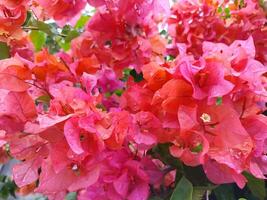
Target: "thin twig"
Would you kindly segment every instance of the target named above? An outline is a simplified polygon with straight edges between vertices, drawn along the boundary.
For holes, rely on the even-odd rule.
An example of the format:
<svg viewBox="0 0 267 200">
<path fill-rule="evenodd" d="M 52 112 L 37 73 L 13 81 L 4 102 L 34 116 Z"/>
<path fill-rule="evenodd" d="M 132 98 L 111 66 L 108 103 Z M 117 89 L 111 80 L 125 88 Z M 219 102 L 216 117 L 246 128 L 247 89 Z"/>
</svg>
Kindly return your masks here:
<svg viewBox="0 0 267 200">
<path fill-rule="evenodd" d="M 33 26 L 23 26 L 22 29 L 27 30 L 36 30 L 43 31 L 37 27 Z M 60 33 L 54 33 L 54 34 L 64 38 L 68 36 L 67 35 Z"/>
</svg>

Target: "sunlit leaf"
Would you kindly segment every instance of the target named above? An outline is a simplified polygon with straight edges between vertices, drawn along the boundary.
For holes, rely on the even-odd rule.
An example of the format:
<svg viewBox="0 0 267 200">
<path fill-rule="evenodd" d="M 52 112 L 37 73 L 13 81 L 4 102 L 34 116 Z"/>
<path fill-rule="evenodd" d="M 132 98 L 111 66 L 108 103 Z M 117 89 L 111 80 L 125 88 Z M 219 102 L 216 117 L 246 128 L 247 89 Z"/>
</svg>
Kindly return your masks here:
<svg viewBox="0 0 267 200">
<path fill-rule="evenodd" d="M 71 192 L 67 194 L 65 198 L 65 200 L 76 200 L 77 198 L 77 193 L 75 192 Z"/>
<path fill-rule="evenodd" d="M 187 179 L 185 178 L 187 177 L 182 177 L 174 190 L 173 194 L 172 195 L 170 200 L 192 200 L 193 190 L 193 186 L 189 180 Z"/>
<path fill-rule="evenodd" d="M 45 44 L 46 40 L 46 33 L 45 33 L 41 31 L 33 30 L 32 32 L 31 30 L 30 36 L 31 40 L 34 45 L 36 51 L 40 51 Z"/>
<path fill-rule="evenodd" d="M 10 57 L 9 52 L 9 48 L 6 43 L 2 42 L 0 42 L 0 60 L 3 59 L 9 58 Z"/>
<path fill-rule="evenodd" d="M 33 25 L 37 27 L 39 31 L 41 31 L 49 35 L 53 35 L 52 26 L 44 22 L 40 21 L 34 21 Z"/>
<path fill-rule="evenodd" d="M 81 15 L 80 19 L 78 20 L 74 28 L 77 29 L 82 29 L 88 21 L 90 18 L 90 16 L 86 15 Z"/>
<path fill-rule="evenodd" d="M 79 36 L 80 35 L 78 31 L 77 30 L 73 30 L 71 31 L 67 34 L 67 35 L 65 39 L 66 42 L 71 42 L 71 40 Z"/>
</svg>

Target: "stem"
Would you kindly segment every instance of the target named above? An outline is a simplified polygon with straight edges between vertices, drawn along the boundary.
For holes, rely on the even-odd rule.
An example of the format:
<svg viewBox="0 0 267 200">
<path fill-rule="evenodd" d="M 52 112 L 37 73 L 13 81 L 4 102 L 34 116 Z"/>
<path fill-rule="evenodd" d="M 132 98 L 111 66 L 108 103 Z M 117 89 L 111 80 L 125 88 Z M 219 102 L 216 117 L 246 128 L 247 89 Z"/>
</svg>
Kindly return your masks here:
<svg viewBox="0 0 267 200">
<path fill-rule="evenodd" d="M 41 90 L 42 90 L 47 93 L 47 94 L 52 100 L 53 97 L 52 96 L 47 89 L 43 88 L 39 86 L 34 83 L 31 83 L 27 81 L 24 81 L 24 82 L 33 86 Z"/>
<path fill-rule="evenodd" d="M 64 60 L 64 58 L 63 60 L 60 56 L 60 60 L 71 73 L 70 68 Z"/>
<path fill-rule="evenodd" d="M 210 193 L 208 189 L 206 192 L 206 200 L 209 200 L 209 195 Z"/>
<path fill-rule="evenodd" d="M 27 27 L 23 26 L 22 28 L 25 30 L 39 30 L 39 28 L 38 27 L 28 26 Z"/>
<path fill-rule="evenodd" d="M 242 119 L 246 109 L 247 102 L 247 98 L 245 96 L 245 99 L 244 99 L 242 107 L 242 111 L 239 118 Z"/>
<path fill-rule="evenodd" d="M 43 31 L 37 27 L 33 26 L 23 26 L 22 28 L 25 30 L 34 30 Z M 60 33 L 54 33 L 54 34 L 64 38 L 68 36 L 67 35 Z"/>
</svg>

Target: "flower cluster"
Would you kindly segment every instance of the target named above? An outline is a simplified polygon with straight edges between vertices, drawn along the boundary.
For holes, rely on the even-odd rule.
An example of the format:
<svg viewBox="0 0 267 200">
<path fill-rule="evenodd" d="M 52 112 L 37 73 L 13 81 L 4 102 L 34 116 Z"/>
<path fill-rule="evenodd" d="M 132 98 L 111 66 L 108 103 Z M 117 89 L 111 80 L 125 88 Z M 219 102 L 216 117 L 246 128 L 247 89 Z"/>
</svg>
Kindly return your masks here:
<svg viewBox="0 0 267 200">
<path fill-rule="evenodd" d="M 66 1 L 60 0 L 2 0 L 0 4 L 0 42 L 9 46 L 9 57 L 0 61 L 0 133 L 1 161 L 7 160 L 8 156 L 21 161 L 15 165 L 12 172 L 15 183 L 21 188 L 33 185 L 34 192 L 42 193 L 52 200 L 62 200 L 68 192 L 77 192 L 79 200 L 125 200 L 145 200 L 154 195 L 163 187 L 172 189 L 176 180 L 173 172 L 179 174 L 181 169 L 174 162 L 193 167 L 200 166 L 212 184 L 236 183 L 241 189 L 246 185 L 245 171 L 260 179 L 264 179 L 267 172 L 267 119 L 263 114 L 267 97 L 266 34 L 266 20 L 264 11 L 256 1 L 250 0 L 232 4 L 228 2 L 210 1 L 179 1 L 170 8 L 167 0 L 70 0 Z M 75 24 L 87 4 L 96 8 L 95 13 L 89 20 L 81 34 L 71 41 L 70 49 L 65 52 L 61 50 L 53 54 L 46 48 L 34 52 L 33 37 L 28 36 L 38 30 L 50 34 L 45 24 L 40 20 L 53 19 L 62 28 L 66 23 Z M 25 26 L 28 9 L 37 19 L 35 27 Z M 157 151 L 160 145 L 168 146 L 165 152 Z M 158 31 L 163 27 L 168 27 L 168 30 Z M 173 162 L 167 161 L 166 157 L 171 158 Z"/>
</svg>

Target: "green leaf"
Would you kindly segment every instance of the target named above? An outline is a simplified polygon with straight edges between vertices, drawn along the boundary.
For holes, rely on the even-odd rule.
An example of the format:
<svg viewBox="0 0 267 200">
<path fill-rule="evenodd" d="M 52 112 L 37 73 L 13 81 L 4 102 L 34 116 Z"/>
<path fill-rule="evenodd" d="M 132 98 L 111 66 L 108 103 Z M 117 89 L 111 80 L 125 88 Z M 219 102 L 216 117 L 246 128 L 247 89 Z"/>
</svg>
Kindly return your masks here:
<svg viewBox="0 0 267 200">
<path fill-rule="evenodd" d="M 132 69 L 126 68 L 123 70 L 123 77 L 119 79 L 122 80 L 120 81 L 126 82 L 128 79 L 130 75 L 130 73 Z"/>
<path fill-rule="evenodd" d="M 213 191 L 215 195 L 217 200 L 236 200 L 236 199 L 234 195 L 234 190 L 233 185 L 229 184 L 225 184 L 221 185 L 214 190 Z"/>
<path fill-rule="evenodd" d="M 103 110 L 101 111 L 106 111 L 107 109 L 104 105 L 99 103 L 99 104 L 96 105 L 96 108 Z"/>
<path fill-rule="evenodd" d="M 167 31 L 166 30 L 162 30 L 160 33 L 160 35 L 167 35 Z"/>
<path fill-rule="evenodd" d="M 193 191 L 193 187 L 192 183 L 183 176 L 180 180 L 176 187 L 177 188 L 175 188 L 170 200 L 192 200 Z"/>
<path fill-rule="evenodd" d="M 76 200 L 77 198 L 77 193 L 75 192 L 71 192 L 67 194 L 65 198 L 65 200 Z"/>
<path fill-rule="evenodd" d="M 108 98 L 112 96 L 112 93 L 110 92 L 106 92 L 105 95 L 106 98 Z"/>
<path fill-rule="evenodd" d="M 15 193 L 16 187 L 15 183 L 8 177 L 3 175 L 1 175 L 0 192 L 0 199 L 7 199 L 10 195 L 14 197 L 16 197 Z"/>
<path fill-rule="evenodd" d="M 155 158 L 160 159 L 164 164 L 172 166 L 178 169 L 180 170 L 178 171 L 182 171 L 183 166 L 181 162 L 176 158 L 171 155 L 169 151 L 169 147 L 172 145 L 169 143 L 165 143 L 163 144 L 159 144 L 148 151 L 147 154 L 148 154 Z M 178 172 L 177 174 L 179 174 Z"/>
<path fill-rule="evenodd" d="M 9 50 L 10 50 L 7 44 L 3 42 L 0 42 L 0 60 L 5 59 L 10 57 Z"/>
<path fill-rule="evenodd" d="M 35 100 L 38 102 L 47 103 L 48 105 L 51 99 L 49 95 L 43 95 L 39 97 Z"/>
<path fill-rule="evenodd" d="M 167 55 L 165 58 L 166 61 L 172 61 L 176 58 L 175 57 L 171 55 Z"/>
<path fill-rule="evenodd" d="M 217 97 L 216 102 L 217 107 L 218 106 L 222 104 L 223 100 L 222 97 Z"/>
<path fill-rule="evenodd" d="M 25 21 L 23 25 L 21 26 L 27 26 L 30 21 L 31 17 L 32 17 L 32 13 L 29 11 L 27 11 L 27 16 Z"/>
<path fill-rule="evenodd" d="M 265 185 L 265 184 L 264 180 L 258 179 L 256 178 L 252 175 L 248 173 L 244 173 L 244 175 L 247 179 L 248 180 L 247 185 L 253 195 L 261 200 L 264 200 L 266 196 Z"/>
<path fill-rule="evenodd" d="M 162 198 L 158 197 L 153 197 L 149 198 L 149 200 L 164 200 Z"/>
<path fill-rule="evenodd" d="M 48 111 L 50 105 L 50 101 L 51 99 L 49 95 L 43 95 L 41 96 L 36 99 L 35 100 L 35 104 L 38 105 L 40 103 L 42 103 L 43 107 L 43 110 Z"/>
<path fill-rule="evenodd" d="M 264 0 L 259 0 L 259 5 L 263 8 L 265 12 L 267 11 L 266 8 L 267 10 L 265 3 L 266 5 L 266 1 Z"/>
<path fill-rule="evenodd" d="M 65 51 L 68 51 L 69 50 L 71 46 L 70 43 L 64 42 L 60 41 L 62 42 L 58 42 L 59 46 Z"/>
<path fill-rule="evenodd" d="M 80 29 L 84 28 L 85 24 L 87 23 L 90 18 L 90 16 L 86 15 L 82 15 L 78 21 L 77 22 L 74 28 L 76 29 Z"/>
<path fill-rule="evenodd" d="M 121 96 L 123 94 L 124 90 L 120 89 L 115 90 L 114 92 L 117 96 Z"/>
<path fill-rule="evenodd" d="M 47 37 L 45 46 L 46 46 L 51 54 L 57 53 L 61 48 L 58 43 L 58 42 L 55 41 L 55 38 L 57 38 L 49 35 Z"/>
<path fill-rule="evenodd" d="M 224 11 L 226 20 L 227 18 L 231 18 L 231 13 L 230 8 L 225 8 Z"/>
<path fill-rule="evenodd" d="M 67 42 L 71 42 L 71 40 L 79 36 L 81 34 L 76 30 L 73 30 L 69 31 L 69 32 L 66 37 L 65 40 Z"/>
<path fill-rule="evenodd" d="M 30 36 L 31 40 L 34 45 L 36 51 L 40 51 L 45 44 L 46 40 L 46 34 L 44 32 L 35 30 L 32 30 L 30 34 Z"/>
<path fill-rule="evenodd" d="M 240 7 L 241 8 L 245 7 L 245 1 L 244 0 L 240 0 L 239 8 Z"/>
<path fill-rule="evenodd" d="M 193 147 L 191 150 L 191 152 L 198 153 L 202 151 L 203 149 L 203 145 L 202 144 L 198 144 L 198 145 Z"/>
<path fill-rule="evenodd" d="M 141 82 L 143 80 L 143 76 L 142 72 L 138 74 L 134 68 L 133 70 L 131 70 L 130 74 L 134 79 L 135 82 Z"/>
<path fill-rule="evenodd" d="M 195 166 L 197 167 L 188 166 L 184 165 L 183 167 L 184 173 L 186 176 L 194 186 L 205 186 L 210 188 L 212 184 L 207 178 L 207 177 L 204 171 L 202 166 Z"/>
<path fill-rule="evenodd" d="M 49 35 L 53 35 L 52 27 L 50 25 L 40 21 L 36 21 L 36 25 L 39 30 L 44 32 Z"/>
<path fill-rule="evenodd" d="M 69 25 L 65 25 L 62 30 L 61 33 L 67 35 L 72 29 L 73 28 Z"/>
<path fill-rule="evenodd" d="M 56 33 L 57 33 L 55 29 L 56 28 L 51 25 L 53 24 L 48 24 L 42 21 L 35 20 L 31 20 L 25 28 L 35 29 L 43 32 L 51 36 Z"/>
<path fill-rule="evenodd" d="M 197 186 L 199 187 L 194 187 L 193 190 L 193 194 L 192 199 L 195 200 L 202 200 L 205 193 L 208 189 L 208 187 L 201 187 Z"/>
</svg>

